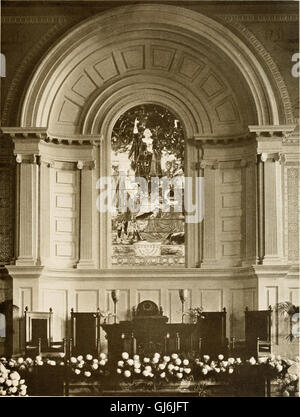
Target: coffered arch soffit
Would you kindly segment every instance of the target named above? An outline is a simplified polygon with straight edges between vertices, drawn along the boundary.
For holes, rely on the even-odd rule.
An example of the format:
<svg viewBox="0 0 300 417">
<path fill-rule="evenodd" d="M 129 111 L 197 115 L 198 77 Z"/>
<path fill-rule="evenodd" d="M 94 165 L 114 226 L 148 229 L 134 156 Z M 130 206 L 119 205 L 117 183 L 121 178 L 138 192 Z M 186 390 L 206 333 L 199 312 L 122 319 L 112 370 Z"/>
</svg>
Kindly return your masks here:
<svg viewBox="0 0 300 417">
<path fill-rule="evenodd" d="M 143 5 L 118 8 L 87 20 L 63 38 L 48 54 L 41 63 L 32 79 L 23 103 L 20 124 L 25 126 L 48 127 L 49 134 L 63 136 L 75 134 L 93 134 L 106 133 L 117 116 L 129 108 L 144 102 L 151 102 L 167 106 L 183 119 L 187 135 L 202 134 L 228 135 L 246 133 L 248 124 L 278 124 L 279 118 L 276 102 L 270 83 L 257 59 L 237 37 L 220 24 L 207 17 L 185 9 L 172 6 Z"/>
</svg>

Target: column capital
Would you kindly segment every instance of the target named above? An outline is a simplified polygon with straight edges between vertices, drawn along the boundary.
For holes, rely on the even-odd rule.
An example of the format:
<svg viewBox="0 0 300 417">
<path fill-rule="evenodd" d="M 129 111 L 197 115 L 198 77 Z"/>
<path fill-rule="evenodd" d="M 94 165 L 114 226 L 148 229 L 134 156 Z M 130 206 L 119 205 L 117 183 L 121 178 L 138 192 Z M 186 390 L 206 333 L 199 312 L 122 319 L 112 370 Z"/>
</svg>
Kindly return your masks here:
<svg viewBox="0 0 300 417">
<path fill-rule="evenodd" d="M 40 162 L 39 155 L 33 154 L 23 154 L 17 153 L 19 154 L 15 154 L 16 158 L 16 162 L 19 164 L 39 164 Z"/>
<path fill-rule="evenodd" d="M 285 156 L 283 153 L 277 152 L 262 152 L 259 154 L 262 162 L 267 162 L 267 161 L 283 163 L 285 162 Z"/>
<path fill-rule="evenodd" d="M 95 169 L 96 165 L 96 162 L 93 160 L 86 161 L 82 160 L 78 160 L 77 164 L 76 166 L 78 170 L 91 170 Z"/>
</svg>

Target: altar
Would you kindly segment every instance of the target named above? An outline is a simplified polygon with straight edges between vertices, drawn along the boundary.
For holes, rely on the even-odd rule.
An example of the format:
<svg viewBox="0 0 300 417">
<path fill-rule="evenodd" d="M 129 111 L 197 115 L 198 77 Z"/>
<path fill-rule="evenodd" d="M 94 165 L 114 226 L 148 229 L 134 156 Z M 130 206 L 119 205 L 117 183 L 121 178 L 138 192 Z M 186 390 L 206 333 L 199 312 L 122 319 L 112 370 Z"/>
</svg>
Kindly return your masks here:
<svg viewBox="0 0 300 417">
<path fill-rule="evenodd" d="M 118 323 L 110 324 L 105 323 L 101 325 L 106 334 L 108 342 L 108 357 L 118 360 L 123 352 L 127 352 L 131 355 L 137 354 L 150 355 L 156 352 L 162 354 L 170 354 L 175 352 L 189 354 L 208 354 L 213 356 L 222 353 L 227 353 L 228 346 L 226 338 L 226 312 L 225 308 L 222 312 L 203 312 L 196 322 L 192 323 L 169 323 L 169 318 L 163 314 L 163 310 L 150 300 L 145 300 L 138 305 L 133 311 L 133 315 L 132 320 L 122 321 Z"/>
</svg>

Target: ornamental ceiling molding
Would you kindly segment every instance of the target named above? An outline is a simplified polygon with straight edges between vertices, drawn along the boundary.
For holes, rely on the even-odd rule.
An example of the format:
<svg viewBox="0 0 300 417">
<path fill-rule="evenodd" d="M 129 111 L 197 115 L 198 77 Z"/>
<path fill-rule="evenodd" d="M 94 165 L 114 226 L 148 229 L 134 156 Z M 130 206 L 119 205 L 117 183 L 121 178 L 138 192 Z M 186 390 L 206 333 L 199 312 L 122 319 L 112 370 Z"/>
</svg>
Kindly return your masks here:
<svg viewBox="0 0 300 417">
<path fill-rule="evenodd" d="M 18 67 L 10 83 L 3 107 L 2 114 L 2 125 L 10 125 L 10 116 L 13 104 L 15 103 L 21 89 L 20 84 L 23 78 L 25 71 L 28 70 L 29 65 L 38 57 L 38 62 L 44 53 L 45 46 L 62 28 L 69 19 L 63 16 L 2 16 L 1 19 L 2 24 L 52 24 L 51 28 L 45 32 L 43 36 L 32 46 Z"/>
<path fill-rule="evenodd" d="M 96 35 L 100 34 L 104 47 L 111 38 L 111 21 L 115 22 L 113 35 L 115 39 L 122 33 L 125 37 L 124 26 L 128 32 L 133 31 L 133 23 L 141 30 L 146 26 L 148 30 L 158 27 L 163 28 L 170 36 L 175 32 L 189 37 L 195 41 L 203 42 L 207 40 L 216 46 L 215 50 L 220 53 L 220 57 L 227 56 L 233 67 L 238 69 L 252 95 L 259 124 L 279 123 L 278 110 L 278 103 L 268 76 L 256 55 L 249 48 L 242 39 L 219 22 L 200 13 L 181 7 L 166 5 L 138 4 L 133 8 L 129 6 L 118 7 L 89 18 L 79 24 L 67 33 L 50 51 L 33 76 L 30 86 L 24 99 L 22 112 L 20 118 L 20 125 L 45 124 L 49 110 L 57 89 L 61 87 L 60 81 L 67 70 L 64 64 L 70 61 L 73 53 L 74 66 L 86 49 L 85 45 L 96 51 L 94 44 L 97 39 Z"/>
<path fill-rule="evenodd" d="M 272 75 L 274 79 L 281 98 L 283 104 L 286 121 L 286 123 L 294 123 L 294 117 L 290 98 L 287 87 L 283 78 L 277 66 L 272 57 L 267 51 L 261 43 L 250 30 L 241 23 L 239 22 L 249 22 L 253 21 L 262 22 L 279 22 L 283 21 L 285 22 L 298 21 L 298 15 L 296 20 L 294 20 L 295 15 L 290 15 L 291 20 L 275 20 L 279 18 L 278 15 L 269 15 L 255 16 L 256 19 L 261 18 L 258 20 L 252 20 L 250 19 L 252 15 L 246 15 L 242 16 L 238 15 L 234 15 L 230 16 L 226 15 L 219 15 L 218 17 L 229 23 L 237 29 L 251 44 L 257 52 L 259 56 L 263 59 Z M 289 16 L 280 15 L 282 17 L 288 17 Z M 267 21 L 262 19 L 267 18 Z M 246 19 L 241 19 L 244 17 Z M 291 16 L 293 16 L 292 20 Z"/>
<path fill-rule="evenodd" d="M 62 24 L 66 22 L 67 18 L 64 16 L 2 16 L 1 19 L 1 23 L 4 24 L 22 24 L 20 25 L 29 24 L 49 24 L 58 23 Z"/>
<path fill-rule="evenodd" d="M 242 14 L 219 14 L 221 15 L 217 15 L 217 17 L 227 22 L 232 22 L 236 21 L 243 22 L 284 22 L 284 23 L 297 22 L 299 21 L 299 18 L 297 14 Z"/>
</svg>

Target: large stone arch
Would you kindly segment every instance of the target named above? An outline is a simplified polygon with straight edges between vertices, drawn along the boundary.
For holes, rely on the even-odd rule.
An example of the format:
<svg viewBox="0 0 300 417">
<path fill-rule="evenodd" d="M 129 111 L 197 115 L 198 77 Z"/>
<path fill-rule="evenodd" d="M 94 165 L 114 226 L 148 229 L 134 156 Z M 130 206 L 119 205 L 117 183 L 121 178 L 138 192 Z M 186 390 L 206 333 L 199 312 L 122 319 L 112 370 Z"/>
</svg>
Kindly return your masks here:
<svg viewBox="0 0 300 417">
<path fill-rule="evenodd" d="M 117 8 L 87 20 L 68 33 L 45 57 L 37 69 L 27 89 L 18 121 L 21 126 L 47 127 L 52 135 L 95 134 L 95 124 L 88 122 L 92 117 L 98 115 L 111 92 L 122 83 L 135 89 L 137 76 L 143 89 L 156 88 L 159 84 L 162 94 L 174 94 L 174 102 L 179 99 L 178 92 L 181 92 L 181 99 L 191 115 L 194 111 L 198 112 L 191 134 L 231 135 L 244 133 L 249 124 L 257 124 L 266 125 L 279 123 L 278 107 L 271 85 L 265 72 L 258 60 L 239 38 L 219 23 L 207 17 L 183 8 L 159 5 L 137 5 Z M 114 93 L 116 103 L 121 100 L 123 89 Z M 114 30 L 110 30 L 112 21 Z M 89 116 L 86 121 L 84 115 Z"/>
</svg>

